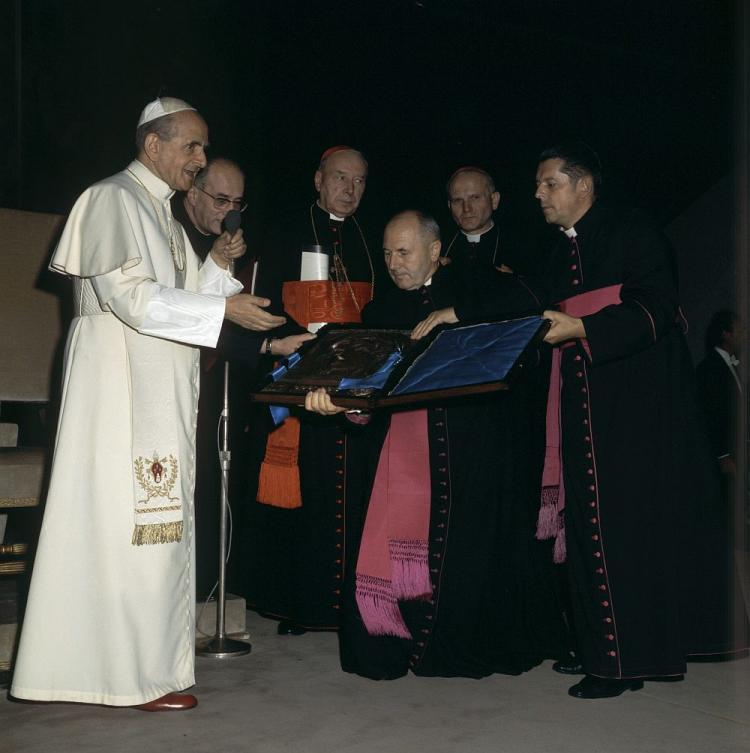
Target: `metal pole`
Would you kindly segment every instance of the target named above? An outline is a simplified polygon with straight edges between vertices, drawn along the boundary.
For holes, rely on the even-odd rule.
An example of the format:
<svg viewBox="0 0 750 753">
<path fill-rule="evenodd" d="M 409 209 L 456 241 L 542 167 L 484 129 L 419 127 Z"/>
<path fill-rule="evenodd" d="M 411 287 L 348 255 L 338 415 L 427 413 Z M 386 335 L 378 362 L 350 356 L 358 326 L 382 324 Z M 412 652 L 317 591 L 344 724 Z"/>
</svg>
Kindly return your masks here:
<svg viewBox="0 0 750 753">
<path fill-rule="evenodd" d="M 225 631 L 226 581 L 227 520 L 229 479 L 231 455 L 228 438 L 229 430 L 229 363 L 225 360 L 224 370 L 223 407 L 221 417 L 221 448 L 219 452 L 221 475 L 220 525 L 218 594 L 216 604 L 216 633 L 208 643 L 196 650 L 196 655 L 222 659 L 245 655 L 251 651 L 251 643 L 228 638 Z"/>
</svg>

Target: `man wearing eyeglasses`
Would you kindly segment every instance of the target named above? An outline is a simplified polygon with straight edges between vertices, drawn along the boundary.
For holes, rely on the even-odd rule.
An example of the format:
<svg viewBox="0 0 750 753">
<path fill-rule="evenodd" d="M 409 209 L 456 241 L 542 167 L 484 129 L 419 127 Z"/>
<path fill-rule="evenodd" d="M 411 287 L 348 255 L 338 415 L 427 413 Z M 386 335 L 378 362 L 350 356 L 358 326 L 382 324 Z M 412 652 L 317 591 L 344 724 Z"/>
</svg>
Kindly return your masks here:
<svg viewBox="0 0 750 753">
<path fill-rule="evenodd" d="M 221 478 L 217 461 L 216 426 L 223 403 L 223 361 L 217 358 L 217 354 L 230 362 L 229 398 L 230 402 L 230 444 L 235 460 L 231 468 L 229 497 L 233 510 L 239 489 L 245 489 L 244 474 L 248 466 L 242 459 L 247 453 L 245 429 L 249 404 L 246 397 L 247 386 L 256 380 L 256 367 L 261 354 L 268 350 L 269 343 L 276 354 L 289 355 L 310 335 L 299 335 L 296 328 L 283 327 L 266 333 L 249 331 L 225 322 L 215 349 L 204 349 L 201 356 L 201 385 L 198 413 L 195 505 L 196 521 L 196 592 L 198 600 L 207 598 L 215 586 L 218 576 L 218 557 L 219 519 L 217 502 L 220 498 Z M 204 168 L 197 173 L 193 184 L 186 192 L 175 194 L 171 200 L 173 214 L 183 226 L 194 250 L 202 260 L 213 252 L 239 258 L 246 250 L 242 227 L 232 234 L 224 230 L 223 223 L 230 210 L 244 211 L 247 206 L 244 196 L 245 176 L 238 164 L 228 158 L 216 156 L 209 160 Z M 237 276 L 249 293 L 252 286 L 254 264 L 250 261 Z M 232 574 L 228 573 L 231 588 Z"/>
<path fill-rule="evenodd" d="M 195 499 L 196 531 L 196 595 L 200 601 L 208 596 L 218 578 L 218 550 L 219 522 L 217 505 L 220 498 L 220 475 L 217 463 L 216 425 L 223 401 L 223 369 L 217 361 L 214 350 L 203 350 L 201 356 L 201 380 L 196 437 L 196 476 Z M 214 247 L 218 250 L 229 249 L 245 252 L 246 246 L 241 227 L 232 236 L 223 229 L 223 222 L 230 209 L 244 210 L 246 206 L 243 196 L 245 180 L 243 170 L 234 162 L 224 157 L 213 157 L 196 175 L 193 185 L 185 192 L 176 193 L 171 200 L 173 214 L 183 227 L 196 254 L 202 259 L 208 257 Z M 264 334 L 248 332 L 242 339 L 251 358 L 259 352 Z M 233 409 L 230 423 L 232 451 L 240 450 L 236 445 L 244 438 L 235 431 L 243 422 Z M 243 369 L 239 363 L 232 363 L 229 389 L 233 392 L 245 380 L 237 374 Z M 216 347 L 225 351 L 226 340 L 237 333 L 225 324 Z M 230 479 L 233 489 L 243 463 L 234 463 Z M 232 408 L 237 407 L 238 402 L 232 399 Z"/>
<path fill-rule="evenodd" d="M 221 248 L 228 247 L 237 251 L 245 248 L 242 228 L 238 229 L 232 236 L 223 230 L 223 222 L 228 212 L 233 209 L 243 211 L 247 206 L 243 195 L 245 182 L 244 174 L 238 165 L 229 159 L 217 157 L 208 161 L 207 166 L 197 174 L 193 185 L 185 194 L 176 194 L 172 199 L 172 210 L 175 217 L 183 226 L 196 253 L 204 260 L 214 246 Z"/>
</svg>

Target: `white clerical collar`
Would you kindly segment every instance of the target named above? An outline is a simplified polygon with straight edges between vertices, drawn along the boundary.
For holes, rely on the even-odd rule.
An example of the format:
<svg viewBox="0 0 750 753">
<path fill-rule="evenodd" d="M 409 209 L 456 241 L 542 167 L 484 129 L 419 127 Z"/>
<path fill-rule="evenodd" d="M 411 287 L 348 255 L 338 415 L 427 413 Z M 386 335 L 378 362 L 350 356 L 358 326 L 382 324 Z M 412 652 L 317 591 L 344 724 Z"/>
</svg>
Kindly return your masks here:
<svg viewBox="0 0 750 753">
<path fill-rule="evenodd" d="M 574 226 L 568 229 L 561 228 L 560 226 L 560 230 L 569 238 L 573 238 L 577 237 L 577 233 Z"/>
<path fill-rule="evenodd" d="M 474 233 L 472 234 L 461 231 L 465 236 L 468 242 L 473 243 L 477 243 L 481 241 L 481 236 L 490 231 L 494 226 L 494 221 L 491 220 L 490 226 L 484 231 L 480 233 Z"/>
<path fill-rule="evenodd" d="M 739 365 L 739 361 L 736 357 L 732 355 L 727 351 L 715 345 L 716 352 L 720 355 L 727 365 L 731 367 L 735 367 Z"/>
<path fill-rule="evenodd" d="M 317 205 L 320 209 L 328 214 L 330 220 L 340 222 L 344 222 L 346 218 L 342 217 L 339 217 L 332 213 L 328 210 L 323 207 L 318 200 Z"/>
<path fill-rule="evenodd" d="M 725 350 L 717 346 L 713 347 L 727 365 L 734 378 L 738 389 L 741 394 L 743 391 L 739 375 L 736 368 L 739 364 L 739 360 Z"/>
<path fill-rule="evenodd" d="M 127 170 L 132 173 L 137 180 L 156 198 L 162 201 L 166 201 L 174 194 L 174 190 L 164 181 L 149 170 L 143 163 L 136 159 L 128 166 Z"/>
</svg>

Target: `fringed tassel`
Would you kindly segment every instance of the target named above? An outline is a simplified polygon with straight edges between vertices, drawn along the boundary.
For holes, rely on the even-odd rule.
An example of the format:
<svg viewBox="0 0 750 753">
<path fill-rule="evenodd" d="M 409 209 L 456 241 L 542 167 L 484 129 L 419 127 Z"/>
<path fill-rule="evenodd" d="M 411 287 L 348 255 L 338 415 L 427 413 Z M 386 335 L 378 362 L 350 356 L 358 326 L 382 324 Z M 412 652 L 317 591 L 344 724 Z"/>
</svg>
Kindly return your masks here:
<svg viewBox="0 0 750 753">
<path fill-rule="evenodd" d="M 428 559 L 428 542 L 419 540 L 390 540 L 389 547 L 391 566 L 391 582 L 394 595 L 397 599 L 425 599 L 432 595 L 432 587 L 429 574 Z"/>
<path fill-rule="evenodd" d="M 264 459 L 260 471 L 257 501 L 272 506 L 288 509 L 300 508 L 302 504 L 298 461 L 300 427 L 298 419 L 290 417 L 269 435 Z"/>
<path fill-rule="evenodd" d="M 559 526 L 558 531 L 555 537 L 555 541 L 553 555 L 553 561 L 557 564 L 563 564 L 566 560 L 566 537 L 564 524 L 562 520 L 562 516 L 560 516 Z"/>
<path fill-rule="evenodd" d="M 544 540 L 552 538 L 556 536 L 560 527 L 558 503 L 559 503 L 559 486 L 542 487 L 541 498 L 541 505 L 539 510 L 536 533 L 537 540 Z"/>
<path fill-rule="evenodd" d="M 389 635 L 406 639 L 412 638 L 400 612 L 397 601 L 389 582 L 383 579 L 357 574 L 355 595 L 360 614 L 368 634 L 373 635 Z"/>
<path fill-rule="evenodd" d="M 183 521 L 176 522 L 136 525 L 134 529 L 131 543 L 138 546 L 145 545 L 151 545 L 173 543 L 181 541 L 183 532 Z"/>
</svg>

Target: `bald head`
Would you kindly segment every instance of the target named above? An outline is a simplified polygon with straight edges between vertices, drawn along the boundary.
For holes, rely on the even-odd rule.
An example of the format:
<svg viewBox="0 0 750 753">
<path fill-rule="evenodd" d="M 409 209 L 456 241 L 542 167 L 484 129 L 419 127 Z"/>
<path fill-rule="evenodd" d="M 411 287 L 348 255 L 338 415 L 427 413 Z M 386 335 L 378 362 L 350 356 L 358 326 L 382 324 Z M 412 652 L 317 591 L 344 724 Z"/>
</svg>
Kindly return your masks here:
<svg viewBox="0 0 750 753">
<path fill-rule="evenodd" d="M 205 187 L 211 175 L 229 176 L 240 179 L 244 183 L 244 173 L 237 163 L 227 158 L 221 157 L 215 157 L 208 160 L 207 165 L 196 175 L 195 184 L 200 187 Z"/>
<path fill-rule="evenodd" d="M 416 290 L 430 279 L 437 269 L 441 246 L 439 228 L 434 219 L 418 211 L 409 210 L 393 217 L 385 227 L 383 242 L 384 258 L 390 277 L 401 290 Z"/>
</svg>

